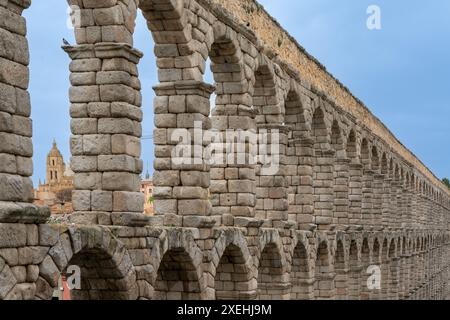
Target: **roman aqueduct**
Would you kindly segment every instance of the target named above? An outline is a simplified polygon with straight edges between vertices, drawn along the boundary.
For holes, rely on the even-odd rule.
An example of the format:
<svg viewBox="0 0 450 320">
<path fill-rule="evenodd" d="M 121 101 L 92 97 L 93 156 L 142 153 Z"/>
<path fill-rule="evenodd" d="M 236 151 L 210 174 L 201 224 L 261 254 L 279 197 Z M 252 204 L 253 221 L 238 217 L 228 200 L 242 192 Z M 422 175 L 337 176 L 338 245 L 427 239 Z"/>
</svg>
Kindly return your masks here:
<svg viewBox="0 0 450 320">
<path fill-rule="evenodd" d="M 21 13 L 31 5 L 31 0 L 0 0 L 0 299 L 51 299 L 60 274 L 70 265 L 81 266 L 83 288 L 72 292 L 73 298 L 93 299 L 446 299 L 449 295 L 449 191 L 411 152 L 406 149 L 370 111 L 312 57 L 253 0 L 68 0 L 80 22 L 75 29 L 76 45 L 63 47 L 72 60 L 70 97 L 72 169 L 75 173 L 74 212 L 68 225 L 47 224 L 49 209 L 32 206 L 32 134 L 28 88 L 29 76 L 29 58 L 25 20 Z M 177 142 L 170 138 L 175 129 L 192 129 L 196 121 L 223 134 L 228 129 L 261 130 L 277 130 L 281 144 L 280 166 L 275 174 L 265 175 L 260 163 L 210 165 L 204 160 L 191 165 L 174 163 L 172 150 Z M 142 55 L 132 44 L 137 10 L 142 10 L 155 44 L 159 81 L 154 88 L 155 198 L 156 215 L 148 218 L 142 214 L 144 198 L 139 192 L 142 117 L 141 96 L 137 65 Z M 378 266 L 381 273 L 381 286 L 376 289 L 367 287 L 368 266 Z M 212 62 L 215 87 L 203 80 L 208 57 Z M 212 92 L 217 95 L 214 108 L 209 104 Z M 209 147 L 206 143 L 199 146 L 203 150 Z"/>
</svg>

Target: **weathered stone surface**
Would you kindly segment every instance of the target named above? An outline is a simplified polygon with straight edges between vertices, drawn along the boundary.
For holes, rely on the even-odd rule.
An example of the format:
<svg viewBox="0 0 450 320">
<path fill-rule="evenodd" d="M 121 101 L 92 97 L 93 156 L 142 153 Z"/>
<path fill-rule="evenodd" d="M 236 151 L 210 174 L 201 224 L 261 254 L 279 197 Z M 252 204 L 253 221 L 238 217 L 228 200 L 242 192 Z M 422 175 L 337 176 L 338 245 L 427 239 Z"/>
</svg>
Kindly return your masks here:
<svg viewBox="0 0 450 320">
<path fill-rule="evenodd" d="M 50 211 L 47 207 L 39 208 L 29 203 L 15 202 L 8 202 L 0 201 L 0 222 L 7 223 L 25 223 L 29 224 L 38 223 L 45 223 L 50 216 Z"/>
<path fill-rule="evenodd" d="M 40 265 L 39 267 L 40 271 L 40 275 L 53 287 L 57 286 L 59 277 L 60 275 L 60 271 L 50 256 L 46 256 L 43 261 Z"/>
<path fill-rule="evenodd" d="M 59 239 L 59 235 L 60 233 L 58 227 L 59 226 L 45 225 L 39 225 L 39 244 L 42 246 L 54 246 Z"/>
<path fill-rule="evenodd" d="M 10 224 L 0 223 L 0 248 L 16 248 L 26 246 L 27 240 L 26 226 L 23 224 Z"/>
<path fill-rule="evenodd" d="M 5 299 L 7 295 L 14 287 L 17 282 L 10 268 L 6 265 L 0 271 L 0 300 L 1 300 Z"/>
</svg>

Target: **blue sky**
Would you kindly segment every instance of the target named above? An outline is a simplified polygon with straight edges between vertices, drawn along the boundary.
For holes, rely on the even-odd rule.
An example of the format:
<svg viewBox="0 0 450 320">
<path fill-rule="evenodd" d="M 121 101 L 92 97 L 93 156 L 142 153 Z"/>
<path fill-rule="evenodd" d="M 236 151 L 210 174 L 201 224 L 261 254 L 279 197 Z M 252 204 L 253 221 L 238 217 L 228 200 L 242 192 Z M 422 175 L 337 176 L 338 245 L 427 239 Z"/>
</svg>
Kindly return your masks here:
<svg viewBox="0 0 450 320">
<path fill-rule="evenodd" d="M 417 0 L 405 1 L 373 0 L 337 0 L 261 0 L 261 4 L 314 56 L 320 61 L 378 116 L 404 144 L 412 151 L 439 177 L 450 176 L 450 148 L 447 140 L 450 135 L 450 60 L 450 43 L 447 38 L 450 33 L 450 2 L 446 0 L 436 0 L 425 3 Z M 25 13 L 28 23 L 31 58 L 31 74 L 30 91 L 32 98 L 32 114 L 34 127 L 35 169 L 34 182 L 45 178 L 45 158 L 55 136 L 66 161 L 70 155 L 69 144 L 70 126 L 68 94 L 69 82 L 68 66 L 71 61 L 60 48 L 63 37 L 74 43 L 73 31 L 67 28 L 67 5 L 65 1 L 35 1 Z M 146 136 L 152 134 L 153 128 L 152 102 L 153 96 L 152 86 L 157 83 L 155 61 L 153 55 L 153 42 L 142 17 L 139 15 L 135 37 L 135 46 L 146 54 L 139 65 L 143 97 L 144 118 L 143 131 Z M 369 31 L 366 26 L 367 15 L 366 10 L 369 5 L 377 5 L 381 8 L 382 30 Z M 153 156 L 152 141 L 146 140 L 142 142 L 144 163 L 148 162 L 151 170 Z"/>
</svg>

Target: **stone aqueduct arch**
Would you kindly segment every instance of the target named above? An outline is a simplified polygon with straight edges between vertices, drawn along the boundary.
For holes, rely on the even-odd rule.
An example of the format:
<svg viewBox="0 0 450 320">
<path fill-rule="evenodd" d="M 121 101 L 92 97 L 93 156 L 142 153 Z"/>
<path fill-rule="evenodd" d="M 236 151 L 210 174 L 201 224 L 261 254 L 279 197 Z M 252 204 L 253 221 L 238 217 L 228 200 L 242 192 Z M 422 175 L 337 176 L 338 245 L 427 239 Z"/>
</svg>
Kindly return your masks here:
<svg viewBox="0 0 450 320">
<path fill-rule="evenodd" d="M 32 153 L 26 26 L 22 11 L 31 5 L 31 0 L 0 0 L 0 299 L 50 299 L 60 274 L 71 264 L 82 268 L 82 289 L 72 292 L 73 298 L 86 299 L 445 299 L 449 297 L 449 193 L 421 163 L 401 146 L 372 115 L 362 121 L 366 110 L 359 105 L 360 117 L 356 117 L 352 106 L 338 103 L 350 95 L 334 78 L 328 82 L 331 76 L 297 45 L 289 62 L 282 47 L 296 44 L 253 0 L 244 0 L 238 7 L 235 0 L 68 0 L 80 22 L 75 31 L 77 45 L 63 47 L 72 60 L 70 97 L 72 168 L 75 172 L 74 213 L 71 225 L 47 225 L 48 209 L 32 206 Z M 175 165 L 170 157 L 173 145 L 169 135 L 177 128 L 192 129 L 196 120 L 223 133 L 228 129 L 280 129 L 282 161 L 276 175 L 263 175 L 259 165 L 234 166 Z M 150 219 L 142 216 L 143 200 L 138 187 L 142 164 L 140 159 L 142 108 L 137 64 L 142 55 L 133 45 L 133 33 L 137 9 L 143 12 L 155 43 L 159 81 L 155 88 L 155 194 L 157 215 Z M 371 264 L 380 265 L 382 272 L 382 290 L 367 291 L 365 269 Z M 203 81 L 207 58 L 211 61 L 216 87 Z M 278 39 L 262 34 L 259 19 L 267 19 Z M 301 72 L 304 65 L 296 64 L 296 55 L 304 58 L 311 72 Z M 217 96 L 214 110 L 210 110 L 210 94 L 215 91 Z"/>
</svg>

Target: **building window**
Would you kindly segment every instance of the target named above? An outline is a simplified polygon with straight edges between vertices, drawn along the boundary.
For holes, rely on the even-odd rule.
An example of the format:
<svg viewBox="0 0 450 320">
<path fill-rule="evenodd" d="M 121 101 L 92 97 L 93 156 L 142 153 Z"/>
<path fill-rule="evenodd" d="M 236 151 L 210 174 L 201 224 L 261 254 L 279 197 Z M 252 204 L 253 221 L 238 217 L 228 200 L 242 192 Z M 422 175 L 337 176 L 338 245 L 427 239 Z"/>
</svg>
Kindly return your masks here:
<svg viewBox="0 0 450 320">
<path fill-rule="evenodd" d="M 53 180 L 53 173 L 54 172 L 50 171 L 50 179 Z"/>
<path fill-rule="evenodd" d="M 56 170 L 55 173 L 55 179 L 58 179 L 58 175 Z"/>
<path fill-rule="evenodd" d="M 55 166 L 55 160 L 52 160 L 53 166 Z"/>
</svg>

